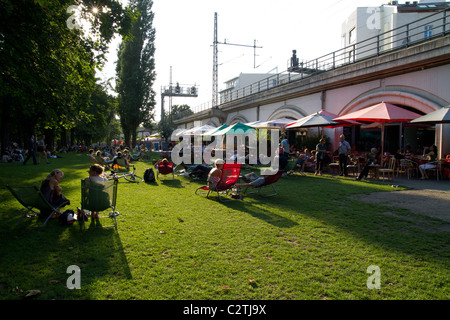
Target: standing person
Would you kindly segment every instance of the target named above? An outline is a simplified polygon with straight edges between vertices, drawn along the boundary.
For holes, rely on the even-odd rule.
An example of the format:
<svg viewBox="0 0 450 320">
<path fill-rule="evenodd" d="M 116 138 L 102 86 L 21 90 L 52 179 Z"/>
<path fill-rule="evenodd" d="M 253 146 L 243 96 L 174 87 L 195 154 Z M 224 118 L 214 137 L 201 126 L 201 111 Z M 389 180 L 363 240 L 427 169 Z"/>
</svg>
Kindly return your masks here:
<svg viewBox="0 0 450 320">
<path fill-rule="evenodd" d="M 31 135 L 31 137 L 28 142 L 28 154 L 26 158 L 23 163 L 25 166 L 27 162 L 32 156 L 33 160 L 33 164 L 36 165 L 37 163 L 35 149 L 35 139 L 34 135 Z"/>
<path fill-rule="evenodd" d="M 47 157 L 46 147 L 45 140 L 45 135 L 42 135 L 40 139 L 37 143 L 37 150 L 39 153 L 39 157 L 38 164 L 40 164 L 41 157 L 43 154 L 46 161 L 47 165 L 49 163 Z"/>
<path fill-rule="evenodd" d="M 282 137 L 281 146 L 283 149 L 284 156 L 287 157 L 289 156 L 290 149 L 289 142 L 286 136 L 287 135 L 283 135 Z"/>
<path fill-rule="evenodd" d="M 351 147 L 349 143 L 345 140 L 345 136 L 342 134 L 340 135 L 339 150 L 339 175 L 342 176 L 348 176 L 347 162 L 348 156 L 351 150 Z"/>
<path fill-rule="evenodd" d="M 318 175 L 322 175 L 323 165 L 323 163 L 325 158 L 326 148 L 325 144 L 326 142 L 324 138 L 320 138 L 320 143 L 316 145 L 316 166 L 315 175 L 320 174 Z"/>
</svg>

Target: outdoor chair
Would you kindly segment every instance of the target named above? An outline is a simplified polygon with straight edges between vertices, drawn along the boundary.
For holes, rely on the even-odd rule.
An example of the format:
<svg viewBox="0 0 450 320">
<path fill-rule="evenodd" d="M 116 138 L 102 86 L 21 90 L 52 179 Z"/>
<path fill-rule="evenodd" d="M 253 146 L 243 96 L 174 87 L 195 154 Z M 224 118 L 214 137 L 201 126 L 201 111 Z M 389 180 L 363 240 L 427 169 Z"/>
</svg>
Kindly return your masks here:
<svg viewBox="0 0 450 320">
<path fill-rule="evenodd" d="M 115 158 L 113 164 L 113 170 L 116 171 L 129 171 L 129 165 L 127 159 L 123 158 Z"/>
<path fill-rule="evenodd" d="M 172 178 L 174 179 L 174 164 L 171 162 L 163 163 L 165 162 L 160 162 L 157 167 L 157 179 L 161 180 L 160 179 L 159 176 L 161 175 L 165 176 L 166 175 L 172 174 Z"/>
<path fill-rule="evenodd" d="M 378 172 L 382 174 L 384 181 L 385 175 L 386 173 L 388 178 L 388 180 L 390 175 L 390 180 L 393 180 L 394 176 L 396 160 L 395 157 L 391 157 L 388 162 L 388 167 L 383 167 L 378 169 Z"/>
<path fill-rule="evenodd" d="M 237 187 L 235 193 L 238 196 L 233 196 L 234 198 L 229 198 L 223 197 L 223 193 L 227 196 L 230 191 L 234 188 L 239 179 L 241 170 L 241 164 L 237 163 L 225 163 L 222 170 L 222 174 L 221 178 L 217 184 L 212 188 L 206 185 L 200 187 L 196 189 L 195 194 L 198 194 L 199 190 L 207 191 L 207 199 L 211 192 L 217 192 L 218 196 L 220 202 L 223 202 L 242 199 L 239 189 Z"/>
<path fill-rule="evenodd" d="M 429 165 L 433 165 L 434 167 L 424 169 L 427 174 L 431 173 L 431 174 L 436 176 L 437 181 L 439 181 L 439 177 L 441 170 L 441 166 L 443 162 L 444 161 L 436 160 L 438 161 L 433 161 L 426 163 Z"/>
<path fill-rule="evenodd" d="M 335 168 L 338 175 L 339 171 L 339 157 L 337 156 L 333 156 L 332 161 L 332 162 L 328 164 L 328 166 L 331 172 L 332 173 Z"/>
<path fill-rule="evenodd" d="M 410 179 L 410 177 L 414 175 L 417 177 L 419 176 L 418 173 L 418 165 L 416 162 L 406 159 L 400 159 L 399 162 L 397 169 L 397 177 L 401 174 L 406 174 L 408 179 Z"/>
<path fill-rule="evenodd" d="M 55 213 L 60 213 L 59 209 L 63 207 L 69 203 L 69 201 L 63 202 L 58 206 L 54 206 L 49 203 L 45 198 L 41 191 L 36 186 L 24 187 L 12 187 L 6 184 L 6 188 L 12 193 L 12 195 L 16 198 L 18 202 L 24 206 L 27 210 L 24 214 L 19 220 L 16 224 L 17 226 L 21 220 L 26 217 L 30 211 L 33 212 L 33 216 L 40 214 L 43 215 L 49 213 L 43 224 L 39 227 L 45 226 L 51 216 Z M 38 210 L 41 212 L 36 212 L 33 208 Z"/>
<path fill-rule="evenodd" d="M 104 158 L 100 156 L 96 156 L 98 155 L 94 156 L 96 163 L 108 169 L 110 169 L 110 164 L 106 162 Z"/>
<path fill-rule="evenodd" d="M 359 158 L 357 157 L 353 157 L 349 156 L 348 159 L 347 170 L 351 170 L 353 172 L 353 176 L 356 176 L 359 171 Z"/>
<path fill-rule="evenodd" d="M 108 217 L 115 220 L 113 225 L 101 226 L 104 227 L 113 227 L 117 228 L 117 221 L 116 216 L 119 214 L 116 211 L 117 194 L 118 184 L 118 180 L 116 179 L 105 181 L 100 182 L 92 181 L 84 178 L 81 182 L 81 210 L 85 210 L 99 213 L 111 209 Z M 80 219 L 79 223 L 82 223 L 84 226 L 84 221 Z"/>
<path fill-rule="evenodd" d="M 298 159 L 296 158 L 290 158 L 288 161 L 287 165 L 285 166 L 284 171 L 287 174 L 285 175 L 290 175 L 294 173 L 297 169 L 297 165 Z"/>
<path fill-rule="evenodd" d="M 249 194 L 256 193 L 258 193 L 260 196 L 267 197 L 278 195 L 278 193 L 274 185 L 280 178 L 283 174 L 286 171 L 282 170 L 278 170 L 275 174 L 271 175 L 265 176 L 265 182 L 257 188 L 257 192 L 249 192 Z M 273 190 L 273 193 L 269 194 L 265 194 L 262 192 L 263 188 L 267 187 L 271 186 Z M 247 188 L 243 191 L 244 195 L 250 187 L 245 187 Z"/>
</svg>

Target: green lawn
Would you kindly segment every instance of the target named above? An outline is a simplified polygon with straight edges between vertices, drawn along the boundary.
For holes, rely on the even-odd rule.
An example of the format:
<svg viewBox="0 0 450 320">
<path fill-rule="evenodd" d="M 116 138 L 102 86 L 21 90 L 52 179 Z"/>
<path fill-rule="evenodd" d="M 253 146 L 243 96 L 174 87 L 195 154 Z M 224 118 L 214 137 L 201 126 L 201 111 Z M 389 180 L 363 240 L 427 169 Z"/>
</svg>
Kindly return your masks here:
<svg viewBox="0 0 450 320">
<path fill-rule="evenodd" d="M 390 185 L 356 181 L 327 175 L 319 177 L 295 175 L 281 178 L 276 185 L 279 195 L 268 198 L 252 195 L 245 196 L 243 201 L 219 203 L 215 194 L 210 199 L 193 193 L 203 182 L 180 176 L 151 184 L 135 184 L 120 180 L 118 202 L 118 228 L 96 229 L 89 221 L 84 232 L 77 223 L 62 227 L 53 219 L 41 230 L 32 228 L 39 225 L 37 218 L 27 219 L 15 226 L 24 209 L 3 186 L 37 184 L 54 168 L 62 169 L 65 175 L 61 183 L 64 193 L 71 201 L 70 209 L 76 209 L 80 202 L 80 179 L 86 177 L 89 161 L 87 155 L 72 153 L 38 166 L 7 163 L 0 164 L 0 299 L 22 299 L 30 289 L 41 291 L 32 299 L 78 299 L 213 300 L 224 299 L 229 300 L 375 299 L 449 299 L 449 233 L 432 232 L 422 224 L 444 223 L 428 217 L 418 217 L 414 220 L 400 218 L 411 213 L 404 209 L 393 209 L 348 199 L 350 195 L 380 191 L 393 191 Z M 68 290 L 65 283 L 71 274 L 66 271 L 71 264 L 81 268 L 81 289 Z M 367 289 L 367 267 L 377 265 L 381 270 L 380 289 Z M 142 175 L 152 162 L 135 162 L 137 174 Z M 110 222 L 108 217 L 100 220 L 104 225 Z"/>
</svg>

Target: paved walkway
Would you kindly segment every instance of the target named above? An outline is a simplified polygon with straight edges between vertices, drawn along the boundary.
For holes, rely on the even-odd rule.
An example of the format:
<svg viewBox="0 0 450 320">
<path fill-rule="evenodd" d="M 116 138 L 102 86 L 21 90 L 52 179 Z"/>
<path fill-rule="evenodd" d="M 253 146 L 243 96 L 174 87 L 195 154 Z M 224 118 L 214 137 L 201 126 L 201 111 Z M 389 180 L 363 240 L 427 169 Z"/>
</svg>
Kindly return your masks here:
<svg viewBox="0 0 450 320">
<path fill-rule="evenodd" d="M 409 179 L 402 177 L 395 177 L 393 182 L 388 182 L 395 185 L 401 185 L 416 189 L 427 190 L 450 191 L 450 180 L 441 180 L 437 181 L 434 177 L 434 179 L 420 180 L 422 179 Z"/>
<path fill-rule="evenodd" d="M 360 195 L 356 196 L 358 200 L 370 203 L 381 204 L 386 206 L 390 206 L 404 208 L 409 210 L 415 214 L 424 215 L 442 220 L 445 224 L 444 231 L 450 231 L 450 180 L 441 180 L 431 179 L 427 180 L 413 179 L 409 179 L 401 177 L 395 177 L 393 181 L 388 181 L 385 183 L 395 186 L 399 185 L 408 187 L 413 189 L 405 190 L 401 190 L 394 192 L 377 192 L 373 193 L 369 196 L 364 196 Z"/>
</svg>

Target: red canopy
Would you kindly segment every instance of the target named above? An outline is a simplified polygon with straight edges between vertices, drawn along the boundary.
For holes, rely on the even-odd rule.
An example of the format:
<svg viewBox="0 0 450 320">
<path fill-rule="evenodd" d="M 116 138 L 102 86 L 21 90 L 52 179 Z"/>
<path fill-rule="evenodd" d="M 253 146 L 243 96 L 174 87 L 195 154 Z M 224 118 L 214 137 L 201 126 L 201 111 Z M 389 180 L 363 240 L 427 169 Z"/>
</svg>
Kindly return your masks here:
<svg viewBox="0 0 450 320">
<path fill-rule="evenodd" d="M 341 123 L 339 124 L 335 124 L 327 126 L 325 127 L 330 128 L 334 128 L 343 126 L 360 125 L 361 125 L 361 123 L 353 120 L 340 120 L 342 121 L 337 121 Z M 322 109 L 319 113 L 320 114 L 334 118 L 338 117 L 337 116 L 337 115 L 330 112 L 326 111 Z M 334 119 L 333 120 L 334 122 Z"/>
<path fill-rule="evenodd" d="M 410 121 L 417 118 L 422 116 L 418 114 L 389 103 L 382 102 L 380 103 L 345 115 L 344 115 L 332 120 L 338 122 L 352 120 L 360 121 L 377 122 L 381 122 L 381 144 L 382 154 L 384 154 L 384 124 L 391 122 L 405 122 Z"/>
<path fill-rule="evenodd" d="M 380 103 L 360 110 L 332 119 L 337 122 L 350 120 L 363 121 L 386 123 L 391 122 L 403 122 L 410 121 L 417 118 L 421 116 L 421 115 L 399 107 L 389 103 L 382 102 Z"/>
</svg>

